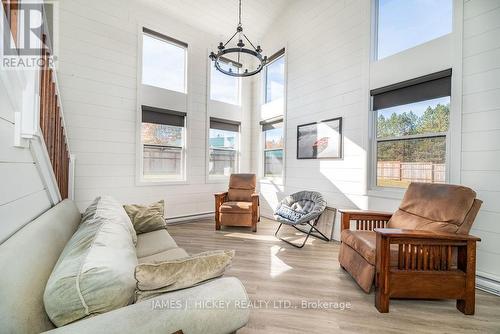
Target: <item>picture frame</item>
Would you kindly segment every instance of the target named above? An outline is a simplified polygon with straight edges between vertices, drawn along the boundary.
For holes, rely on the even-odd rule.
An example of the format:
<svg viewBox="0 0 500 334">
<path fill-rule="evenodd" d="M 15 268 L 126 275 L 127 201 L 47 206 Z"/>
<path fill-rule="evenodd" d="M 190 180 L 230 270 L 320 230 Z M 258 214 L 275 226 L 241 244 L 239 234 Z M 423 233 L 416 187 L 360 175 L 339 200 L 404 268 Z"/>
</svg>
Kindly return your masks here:
<svg viewBox="0 0 500 334">
<path fill-rule="evenodd" d="M 342 117 L 338 117 L 317 122 L 302 124 L 297 126 L 297 159 L 343 159 Z"/>
</svg>

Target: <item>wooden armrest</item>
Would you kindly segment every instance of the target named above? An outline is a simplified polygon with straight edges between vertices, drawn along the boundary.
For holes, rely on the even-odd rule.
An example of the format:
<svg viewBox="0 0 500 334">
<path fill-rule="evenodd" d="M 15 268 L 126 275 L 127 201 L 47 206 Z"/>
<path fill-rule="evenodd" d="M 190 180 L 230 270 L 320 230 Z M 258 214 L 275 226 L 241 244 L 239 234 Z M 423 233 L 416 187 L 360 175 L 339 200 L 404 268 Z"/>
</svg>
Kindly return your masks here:
<svg viewBox="0 0 500 334">
<path fill-rule="evenodd" d="M 405 238 L 433 240 L 439 240 L 462 241 L 481 241 L 481 239 L 475 236 L 469 235 L 465 235 L 450 233 L 443 233 L 430 231 L 420 230 L 414 230 L 391 228 L 375 228 L 374 231 L 379 234 L 383 237 L 392 239 Z"/>
<path fill-rule="evenodd" d="M 214 194 L 215 198 L 215 208 L 216 216 L 219 211 L 220 206 L 225 202 L 227 198 L 228 192 L 222 192 L 220 193 L 216 193 Z"/>
<path fill-rule="evenodd" d="M 392 217 L 392 213 L 386 212 L 375 211 L 359 210 L 348 210 L 338 209 L 341 214 L 341 230 L 350 229 L 350 220 L 373 221 L 379 221 L 387 222 Z M 386 225 L 381 225 L 384 226 Z"/>
<path fill-rule="evenodd" d="M 338 211 L 343 214 L 346 214 L 352 216 L 357 216 L 361 217 L 368 216 L 370 216 L 391 217 L 393 213 L 387 212 L 378 211 L 360 210 L 351 210 L 339 209 Z"/>
<path fill-rule="evenodd" d="M 253 193 L 251 196 L 252 202 L 256 204 L 257 205 L 259 205 L 259 193 Z"/>
</svg>

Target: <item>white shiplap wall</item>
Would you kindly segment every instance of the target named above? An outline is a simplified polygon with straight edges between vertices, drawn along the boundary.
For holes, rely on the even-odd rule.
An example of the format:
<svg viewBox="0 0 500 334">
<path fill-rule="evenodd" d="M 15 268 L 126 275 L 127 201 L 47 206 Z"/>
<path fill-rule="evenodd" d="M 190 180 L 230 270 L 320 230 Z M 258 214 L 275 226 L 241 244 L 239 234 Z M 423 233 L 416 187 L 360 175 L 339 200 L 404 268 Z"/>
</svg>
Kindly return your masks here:
<svg viewBox="0 0 500 334">
<path fill-rule="evenodd" d="M 286 159 L 285 181 L 283 185 L 261 180 L 260 188 L 264 215 L 270 216 L 278 201 L 286 194 L 305 189 L 319 191 L 324 195 L 331 206 L 344 208 L 355 207 L 366 208 L 368 200 L 366 196 L 366 165 L 367 161 L 366 146 L 367 137 L 368 75 L 368 59 L 370 48 L 370 9 L 368 1 L 359 0 L 351 1 L 300 1 L 289 7 L 261 44 L 269 54 L 286 46 L 287 89 L 286 108 Z M 296 160 L 296 125 L 343 116 L 344 149 L 344 160 Z M 255 97 L 253 127 L 254 144 L 252 151 L 254 158 L 253 168 L 257 171 L 262 163 L 261 145 L 257 144 L 261 135 L 259 123 L 261 116 L 261 79 L 257 78 L 254 83 Z"/>
<path fill-rule="evenodd" d="M 397 193 L 377 194 L 367 191 L 368 159 L 369 146 L 368 131 L 370 64 L 370 0 L 313 0 L 296 2 L 285 12 L 262 42 L 263 48 L 274 50 L 287 46 L 287 61 L 286 154 L 285 181 L 283 185 L 265 181 L 260 184 L 264 215 L 269 216 L 279 200 L 287 194 L 304 189 L 320 191 L 331 206 L 342 208 L 355 208 L 393 211 L 400 201 Z M 478 247 L 478 274 L 500 282 L 500 210 L 498 205 L 500 196 L 500 2 L 488 0 L 464 1 L 463 34 L 463 94 L 462 129 L 457 130 L 462 143 L 462 166 L 458 170 L 460 182 L 475 189 L 484 203 L 472 232 L 483 238 Z M 344 144 L 344 160 L 296 160 L 296 126 L 301 124 L 339 116 L 343 117 Z M 261 81 L 258 77 L 254 82 L 253 143 L 252 149 L 253 159 L 252 168 L 257 172 L 262 162 L 260 141 Z M 337 222 L 337 237 L 339 226 Z"/>
<path fill-rule="evenodd" d="M 37 165 L 27 142 L 23 147 L 15 147 L 15 113 L 21 113 L 23 101 L 23 90 L 25 86 L 25 78 L 21 69 L 17 70 L 9 69 L 0 71 L 0 215 L 1 219 L 0 226 L 0 243 L 49 208 L 51 204 L 48 193 L 39 172 Z M 0 35 L 3 36 L 3 27 L 0 27 Z M 1 16 L 4 13 L 0 11 Z"/>
<path fill-rule="evenodd" d="M 208 50 L 216 46 L 219 38 L 171 17 L 159 7 L 150 7 L 147 1 L 130 1 L 66 0 L 60 2 L 59 25 L 59 69 L 61 96 L 65 109 L 69 141 L 76 158 L 75 181 L 75 198 L 80 209 L 84 209 L 94 197 L 105 194 L 113 196 L 123 203 L 146 203 L 165 198 L 167 209 L 167 217 L 173 217 L 212 212 L 214 204 L 213 193 L 227 188 L 227 183 L 206 183 L 207 112 L 211 115 L 220 117 L 216 110 L 207 110 L 207 78 Z M 187 111 L 188 115 L 187 158 L 188 185 L 136 185 L 136 163 L 137 77 L 138 35 L 141 24 L 188 43 L 188 92 Z M 248 101 L 250 94 L 243 94 L 243 111 L 234 117 L 242 122 L 241 172 L 249 171 L 250 129 Z"/>
<path fill-rule="evenodd" d="M 484 202 L 476 223 L 473 228 L 472 233 L 479 236 L 482 240 L 478 247 L 478 272 L 485 277 L 500 281 L 500 205 L 500 138 L 500 1 L 476 0 L 464 1 L 463 72 L 463 107 L 462 130 L 462 183 L 476 190 L 479 196 Z"/>
</svg>

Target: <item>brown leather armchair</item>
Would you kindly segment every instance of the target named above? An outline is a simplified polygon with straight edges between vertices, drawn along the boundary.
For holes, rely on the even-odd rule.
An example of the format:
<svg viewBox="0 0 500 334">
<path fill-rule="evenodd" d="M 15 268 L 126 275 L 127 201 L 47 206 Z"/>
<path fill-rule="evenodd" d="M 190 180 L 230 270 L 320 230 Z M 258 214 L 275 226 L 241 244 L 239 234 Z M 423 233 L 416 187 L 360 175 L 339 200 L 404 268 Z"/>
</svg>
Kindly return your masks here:
<svg viewBox="0 0 500 334">
<path fill-rule="evenodd" d="M 256 185 L 256 178 L 255 174 L 232 174 L 230 177 L 228 192 L 219 193 L 215 194 L 215 210 L 216 230 L 220 230 L 221 226 L 245 226 L 252 227 L 253 232 L 257 232 L 257 222 L 260 221 L 259 196 L 255 191 Z"/>
<path fill-rule="evenodd" d="M 482 203 L 473 190 L 463 186 L 419 183 L 410 184 L 396 213 L 373 212 L 354 210 L 342 210 L 341 243 L 339 254 L 340 265 L 348 272 L 365 292 L 369 294 L 375 278 L 375 305 L 380 312 L 389 312 L 389 298 L 457 299 L 457 309 L 466 314 L 473 314 L 475 306 L 475 260 L 476 242 L 481 240 L 468 234 Z"/>
</svg>

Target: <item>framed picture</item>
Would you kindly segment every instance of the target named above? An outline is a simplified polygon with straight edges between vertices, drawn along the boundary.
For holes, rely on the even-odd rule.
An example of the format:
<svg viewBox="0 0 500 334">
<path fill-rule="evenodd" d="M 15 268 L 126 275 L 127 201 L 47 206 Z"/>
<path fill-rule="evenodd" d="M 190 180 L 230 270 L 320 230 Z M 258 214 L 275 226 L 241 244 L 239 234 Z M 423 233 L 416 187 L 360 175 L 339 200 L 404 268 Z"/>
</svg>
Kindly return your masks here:
<svg viewBox="0 0 500 334">
<path fill-rule="evenodd" d="M 297 126 L 297 159 L 338 159 L 342 158 L 342 117 L 317 122 L 305 124 Z"/>
</svg>

